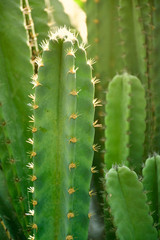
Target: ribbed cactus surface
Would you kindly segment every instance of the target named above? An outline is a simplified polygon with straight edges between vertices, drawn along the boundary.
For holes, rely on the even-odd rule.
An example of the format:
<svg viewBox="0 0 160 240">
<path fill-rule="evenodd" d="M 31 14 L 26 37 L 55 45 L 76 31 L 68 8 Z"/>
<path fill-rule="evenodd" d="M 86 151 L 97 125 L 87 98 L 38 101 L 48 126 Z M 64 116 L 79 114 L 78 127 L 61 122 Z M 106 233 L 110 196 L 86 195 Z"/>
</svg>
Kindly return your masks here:
<svg viewBox="0 0 160 240">
<path fill-rule="evenodd" d="M 146 203 L 147 198 L 143 191 L 143 185 L 139 182 L 136 174 L 126 167 L 123 166 L 116 169 L 112 169 L 107 173 L 106 178 L 106 186 L 108 194 L 108 201 L 111 207 L 111 212 L 114 218 L 114 222 L 117 229 L 116 232 L 118 239 L 122 240 L 134 240 L 132 239 L 141 240 L 157 240 L 157 234 L 156 229 L 152 226 L 153 222 L 152 218 L 149 214 L 149 208 Z"/>
<path fill-rule="evenodd" d="M 94 128 L 93 124 L 94 118 L 94 105 L 97 105 L 94 101 L 94 87 L 92 82 L 91 65 L 87 62 L 86 53 L 84 47 L 79 44 L 75 36 L 64 28 L 60 28 L 56 33 L 50 33 L 50 40 L 43 45 L 44 52 L 41 59 L 38 59 L 39 70 L 37 75 L 33 75 L 33 85 L 36 94 L 31 96 L 32 100 L 31 104 L 34 110 L 32 120 L 34 123 L 32 127 L 33 139 L 28 140 L 34 146 L 30 156 L 34 160 L 27 165 L 34 171 L 31 177 L 31 185 L 29 192 L 32 203 L 29 210 L 28 215 L 33 215 L 33 226 L 35 239 L 62 239 L 87 238 L 88 233 L 89 215 L 90 217 L 89 208 L 90 197 L 95 194 L 90 189 L 90 184 L 92 173 L 92 162 L 94 150 L 93 142 L 94 134 Z"/>
<path fill-rule="evenodd" d="M 146 161 L 145 166 L 143 170 L 143 181 L 144 189 L 146 192 L 149 205 L 152 216 L 154 220 L 155 225 L 158 231 L 158 234 L 160 234 L 159 230 L 160 212 L 160 171 L 160 156 L 158 155 L 156 155 L 156 156 L 148 158 Z"/>
<path fill-rule="evenodd" d="M 106 109 L 106 114 L 107 114 L 105 122 L 106 128 L 106 147 L 105 162 L 108 169 L 112 167 L 113 164 L 124 164 L 133 168 L 138 172 L 140 172 L 142 165 L 143 154 L 144 148 L 143 146 L 144 142 L 145 122 L 145 118 L 146 114 L 145 111 L 146 103 L 144 94 L 144 90 L 138 78 L 134 77 L 127 74 L 115 76 L 114 79 L 110 83 L 108 89 Z"/>
</svg>

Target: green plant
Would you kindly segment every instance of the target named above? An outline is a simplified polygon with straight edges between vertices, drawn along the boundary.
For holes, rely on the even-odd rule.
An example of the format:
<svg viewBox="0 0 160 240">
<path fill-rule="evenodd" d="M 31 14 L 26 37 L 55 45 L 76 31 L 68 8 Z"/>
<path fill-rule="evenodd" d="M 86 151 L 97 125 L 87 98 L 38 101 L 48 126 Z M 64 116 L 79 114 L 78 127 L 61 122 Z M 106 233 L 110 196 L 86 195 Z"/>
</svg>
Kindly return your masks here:
<svg viewBox="0 0 160 240">
<path fill-rule="evenodd" d="M 101 100 L 103 106 L 97 109 L 95 113 L 96 119 L 99 119 L 101 124 L 103 125 L 101 129 L 96 129 L 95 136 L 95 140 L 101 147 L 100 151 L 94 155 L 94 165 L 96 165 L 99 172 L 94 178 L 93 180 L 98 196 L 100 204 L 98 203 L 101 209 L 101 213 L 103 216 L 104 210 L 103 205 L 105 201 L 103 197 L 103 182 L 96 179 L 104 179 L 103 169 L 105 151 L 110 152 L 110 149 L 106 149 L 107 145 L 107 137 L 114 135 L 114 130 L 109 129 L 108 122 L 107 118 L 105 110 L 106 101 L 109 97 L 108 92 L 108 84 L 116 74 L 122 74 L 126 72 L 139 78 L 145 90 L 146 106 L 146 122 L 145 139 L 144 144 L 140 145 L 139 146 L 141 150 L 140 152 L 136 151 L 137 156 L 141 153 L 143 154 L 143 158 L 139 159 L 139 166 L 141 162 L 145 162 L 148 155 L 152 155 L 156 152 L 159 153 L 159 114 L 159 76 L 159 71 L 157 67 L 159 56 L 159 47 L 158 43 L 159 35 L 159 16 L 158 12 L 160 7 L 158 1 L 131 1 L 119 0 L 111 1 L 96 0 L 94 1 L 87 1 L 86 5 L 88 32 L 88 37 L 89 43 L 92 47 L 88 49 L 89 56 L 95 58 L 97 62 L 94 68 L 94 73 L 101 81 L 96 87 L 95 95 Z M 117 121 L 114 119 L 109 124 L 113 124 Z M 132 147 L 131 143 L 128 149 L 129 152 Z M 115 162 L 120 160 L 118 159 L 114 159 Z M 109 214 L 107 210 L 105 214 Z M 105 127 L 108 128 L 105 132 Z M 108 209 L 108 204 L 105 208 Z M 144 147 L 143 153 L 141 152 Z"/>
<path fill-rule="evenodd" d="M 148 239 L 157 240 L 157 234 L 156 230 L 153 226 L 153 221 L 152 217 L 148 215 L 149 209 L 146 203 L 147 198 L 143 191 L 143 185 L 139 182 L 135 172 L 133 172 L 126 167 L 119 167 L 116 169 L 112 169 L 107 173 L 106 178 L 106 186 L 108 194 L 108 201 L 111 207 L 111 213 L 113 213 L 115 226 L 117 227 L 116 233 L 118 238 L 127 240 L 132 239 Z"/>
<path fill-rule="evenodd" d="M 145 112 L 146 103 L 144 89 L 138 78 L 125 74 L 123 75 L 115 76 L 113 80 L 109 83 L 108 89 L 106 109 L 106 126 L 107 126 L 105 135 L 106 137 L 106 147 L 107 151 L 105 155 L 105 164 L 108 170 L 111 168 L 113 164 L 124 164 L 128 166 L 133 169 L 140 174 L 141 172 L 143 156 L 144 148 L 143 144 L 144 142 L 146 123 L 145 124 L 146 110 Z"/>
<path fill-rule="evenodd" d="M 86 40 L 85 35 L 79 28 L 82 22 L 72 23 L 71 16 L 67 14 L 63 0 L 46 0 L 42 1 L 28 0 L 0 1 L 0 125 L 0 238 L 14 240 L 73 240 L 77 239 L 138 240 L 157 240 L 159 236 L 159 157 L 155 152 L 159 153 L 160 134 L 159 115 L 160 108 L 159 89 L 159 11 L 160 5 L 158 1 L 114 0 L 75 1 L 86 10 L 88 30 L 88 43 L 92 45 L 87 50 L 81 39 Z M 86 50 L 90 58 L 94 57 L 97 62 L 92 70 L 93 59 L 88 60 Z M 81 15 L 77 4 L 75 15 Z M 80 32 L 80 38 L 75 34 L 76 30 Z M 97 230 L 97 223 L 102 230 Z M 72 30 L 67 30 L 65 25 Z"/>
</svg>

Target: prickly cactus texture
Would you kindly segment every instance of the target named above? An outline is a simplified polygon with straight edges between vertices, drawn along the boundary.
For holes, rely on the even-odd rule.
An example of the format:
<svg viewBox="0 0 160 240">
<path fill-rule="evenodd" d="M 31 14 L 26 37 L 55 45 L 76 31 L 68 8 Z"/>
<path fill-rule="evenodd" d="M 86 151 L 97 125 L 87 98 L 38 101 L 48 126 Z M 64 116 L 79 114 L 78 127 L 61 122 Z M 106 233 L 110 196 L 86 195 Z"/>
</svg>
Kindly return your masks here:
<svg viewBox="0 0 160 240">
<path fill-rule="evenodd" d="M 34 234 L 38 239 L 55 239 L 68 238 L 66 236 L 79 237 L 88 235 L 89 211 L 89 205 L 90 197 L 94 194 L 90 188 L 90 184 L 92 173 L 91 169 L 93 154 L 93 146 L 94 128 L 93 124 L 94 108 L 93 100 L 94 94 L 94 88 L 92 82 L 91 66 L 87 62 L 85 50 L 78 42 L 73 34 L 63 28 L 54 33 L 50 33 L 50 40 L 43 45 L 44 51 L 42 59 L 38 59 L 38 63 L 39 67 L 38 74 L 33 76 L 33 86 L 35 89 L 35 96 L 31 95 L 34 112 L 32 119 L 34 123 L 32 127 L 33 139 L 29 139 L 30 143 L 34 145 L 31 154 L 33 161 L 29 163 L 29 167 L 34 170 L 31 180 L 34 190 L 30 192 L 32 200 L 30 207 L 30 213 L 34 210 L 33 223 L 35 227 Z M 80 229 L 77 222 L 82 222 Z M 49 227 L 53 231 L 46 231 Z M 48 221 L 43 217 L 48 216 Z"/>
</svg>

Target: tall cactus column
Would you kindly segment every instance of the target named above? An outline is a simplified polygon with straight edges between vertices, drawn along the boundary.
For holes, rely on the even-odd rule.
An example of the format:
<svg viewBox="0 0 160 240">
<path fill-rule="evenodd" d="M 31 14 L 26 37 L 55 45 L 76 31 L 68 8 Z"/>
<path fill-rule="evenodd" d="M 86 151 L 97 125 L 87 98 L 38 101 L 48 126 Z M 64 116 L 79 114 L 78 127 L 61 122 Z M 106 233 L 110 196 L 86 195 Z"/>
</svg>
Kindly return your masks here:
<svg viewBox="0 0 160 240">
<path fill-rule="evenodd" d="M 82 234 L 87 238 L 89 220 L 88 215 L 89 211 L 91 170 L 94 149 L 93 151 L 94 128 L 93 124 L 94 116 L 94 106 L 93 102 L 94 90 L 91 80 L 91 67 L 87 62 L 85 50 L 79 44 L 73 34 L 63 28 L 50 35 L 50 41 L 42 43 L 44 51 L 42 59 L 38 58 L 37 63 L 39 66 L 39 74 L 33 76 L 33 87 L 35 87 L 35 96 L 31 95 L 34 114 L 31 118 L 34 123 L 31 128 L 33 133 L 33 139 L 28 140 L 33 146 L 33 150 L 30 155 L 33 160 L 28 166 L 34 170 L 31 179 L 32 184 L 29 190 L 32 200 L 32 204 L 27 215 L 33 215 L 31 222 L 34 233 L 30 238 L 37 239 L 62 239 L 71 240 L 77 237 L 82 239 Z M 86 207 L 76 208 L 75 200 L 79 206 L 84 203 Z M 81 217 L 84 221 L 83 232 L 81 228 Z M 82 197 L 81 192 L 88 198 Z"/>
</svg>

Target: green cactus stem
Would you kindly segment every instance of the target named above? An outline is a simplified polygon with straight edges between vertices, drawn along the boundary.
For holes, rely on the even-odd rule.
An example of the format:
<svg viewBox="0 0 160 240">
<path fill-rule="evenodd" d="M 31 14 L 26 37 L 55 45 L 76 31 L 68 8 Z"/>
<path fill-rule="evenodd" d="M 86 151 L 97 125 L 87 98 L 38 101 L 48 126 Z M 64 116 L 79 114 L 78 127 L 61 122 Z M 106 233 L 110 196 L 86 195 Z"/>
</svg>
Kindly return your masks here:
<svg viewBox="0 0 160 240">
<path fill-rule="evenodd" d="M 74 180 L 75 187 L 77 190 L 76 194 L 73 197 L 73 208 L 77 216 L 73 219 L 72 227 L 75 238 L 77 235 L 79 239 L 87 239 L 88 235 L 88 231 L 85 230 L 89 227 L 89 219 L 93 217 L 94 212 L 89 212 L 89 203 L 91 198 L 94 198 L 95 192 L 90 188 L 90 184 L 92 175 L 96 174 L 96 169 L 92 165 L 94 151 L 96 147 L 93 143 L 94 135 L 94 122 L 93 124 L 94 116 L 94 107 L 96 107 L 95 101 L 93 101 L 94 93 L 94 86 L 90 79 L 92 79 L 91 62 L 87 60 L 85 50 L 83 46 L 77 46 L 76 56 L 75 61 L 75 67 L 78 69 L 76 75 L 76 87 L 77 91 L 79 91 L 77 99 L 77 112 L 79 116 L 76 121 L 76 135 L 78 140 L 76 145 L 75 160 L 76 167 L 75 171 Z"/>
<path fill-rule="evenodd" d="M 27 206 L 27 193 L 26 189 L 28 184 L 27 179 L 27 173 L 26 166 L 28 158 L 27 154 L 30 150 L 30 146 L 25 142 L 29 135 L 27 128 L 28 124 L 28 115 L 30 114 L 30 110 L 27 105 L 28 101 L 28 96 L 31 91 L 30 88 L 30 84 L 28 80 L 32 74 L 32 67 L 30 63 L 29 49 L 26 43 L 26 34 L 23 23 L 23 17 L 20 9 L 19 0 L 14 1 L 8 0 L 0 2 L 0 32 L 1 36 L 0 41 L 0 71 L 1 75 L 0 82 L 1 87 L 0 90 L 0 102 L 2 106 L 3 120 L 5 123 L 5 128 L 7 132 L 7 142 L 11 152 L 15 164 L 14 167 L 16 170 L 18 178 L 15 178 L 10 169 L 11 165 L 7 159 L 3 159 L 7 167 L 6 171 L 11 174 L 7 181 L 8 186 L 14 182 L 21 191 L 22 203 L 24 207 Z M 22 225 L 27 229 L 27 220 L 25 216 L 25 210 L 21 212 L 21 205 L 19 202 L 18 196 L 13 189 L 11 198 L 19 216 Z"/>
<path fill-rule="evenodd" d="M 159 53 L 160 29 L 159 25 L 160 17 L 159 13 L 160 9 L 160 6 L 159 1 L 155 0 L 154 3 L 154 5 L 152 9 L 153 13 L 153 23 L 152 27 L 154 31 L 154 36 L 153 41 L 154 47 L 154 55 L 152 63 L 153 63 L 153 70 L 154 74 L 153 75 L 154 79 L 153 88 L 154 104 L 155 108 L 155 125 L 154 144 L 154 148 L 153 150 L 157 152 L 160 152 L 160 123 L 159 125 L 160 119 L 160 110 L 159 112 L 160 106 L 160 93 L 159 95 L 160 89 L 160 80 L 159 82 L 160 75 L 159 64 L 160 58 Z"/>
<path fill-rule="evenodd" d="M 149 208 L 146 203 L 146 196 L 143 192 L 143 186 L 141 182 L 139 182 L 136 173 L 127 168 L 128 167 L 123 166 L 116 169 L 111 169 L 106 175 L 106 189 L 108 193 L 108 201 L 110 205 L 111 209 L 111 213 L 114 218 L 114 223 L 117 229 L 116 229 L 117 238 L 121 240 L 134 240 L 132 239 L 141 240 L 157 240 L 157 233 L 156 229 L 152 226 L 153 222 L 152 218 L 149 214 Z"/>
<path fill-rule="evenodd" d="M 100 78 L 100 83 L 95 85 L 95 97 L 101 100 L 102 106 L 96 109 L 95 114 L 95 121 L 98 120 L 99 126 L 95 132 L 95 141 L 100 147 L 99 151 L 95 152 L 93 166 L 97 166 L 96 167 L 98 171 L 93 177 L 93 182 L 95 186 L 98 200 L 100 203 L 99 210 L 100 208 L 100 215 L 103 216 L 103 195 L 104 189 L 102 181 L 99 179 L 104 179 L 103 167 L 104 163 L 105 143 L 105 136 L 104 132 L 105 128 L 105 121 L 104 119 L 105 115 L 106 93 L 107 88 L 108 84 L 111 80 L 116 74 L 121 72 L 123 61 L 121 61 L 122 52 L 121 49 L 119 25 L 119 19 L 118 12 L 119 0 L 92 0 L 90 1 L 86 1 L 85 8 L 87 15 L 88 39 L 88 43 L 90 46 L 88 50 L 89 57 L 94 58 L 96 62 L 93 73 L 99 80 Z"/>
<path fill-rule="evenodd" d="M 94 116 L 93 93 L 94 88 L 91 82 L 91 67 L 87 62 L 84 48 L 79 45 L 75 36 L 64 28 L 60 28 L 56 33 L 51 33 L 48 47 L 44 45 L 44 51 L 42 59 L 38 58 L 39 74 L 34 76 L 33 85 L 35 88 L 35 95 L 33 98 L 34 114 L 32 118 L 34 124 L 32 129 L 33 135 L 33 140 L 29 139 L 30 143 L 34 145 L 31 154 L 33 161 L 29 166 L 33 172 L 31 179 L 31 186 L 29 189 L 30 195 L 33 195 L 32 200 L 32 204 L 27 215 L 33 215 L 32 226 L 35 239 L 46 239 L 57 238 L 69 240 L 76 238 L 81 238 L 81 235 L 87 237 L 89 220 L 88 216 L 90 195 L 94 194 L 90 190 L 91 171 L 93 152 L 93 147 L 92 149 L 94 134 L 93 120 Z M 82 229 L 78 230 L 81 226 L 77 223 L 83 220 L 83 224 Z M 75 198 L 78 201 L 76 206 L 73 202 Z M 83 208 L 78 204 L 84 203 Z M 45 214 L 47 221 L 44 217 Z"/>
<path fill-rule="evenodd" d="M 160 219 L 160 175 L 159 177 L 160 169 L 160 156 L 158 155 L 154 155 L 156 156 L 147 159 L 143 171 L 143 180 L 144 190 L 146 191 L 147 195 L 147 199 L 149 203 L 150 211 L 151 211 L 154 222 L 160 236 L 160 229 L 159 225 Z"/>
<path fill-rule="evenodd" d="M 120 0 L 119 3 L 119 15 L 120 19 L 119 23 L 121 31 L 121 38 L 122 46 L 124 57 L 124 63 L 125 71 L 129 72 L 131 74 L 138 76 L 141 80 L 143 83 L 144 74 L 145 76 L 146 66 L 145 60 L 146 54 L 144 45 L 145 39 L 144 41 L 144 36 L 142 33 L 143 27 L 142 29 L 142 24 L 139 20 L 140 16 L 140 8 L 138 5 L 138 0 L 132 1 L 131 0 L 127 1 Z"/>
<path fill-rule="evenodd" d="M 127 74 L 115 76 L 109 85 L 107 97 L 106 112 L 107 114 L 105 122 L 106 122 L 106 147 L 105 162 L 108 170 L 111 168 L 113 164 L 124 164 L 129 166 L 135 169 L 139 174 L 142 166 L 142 160 L 144 148 L 143 145 L 144 141 L 145 123 L 145 109 L 146 103 L 145 101 L 144 90 L 138 78 Z"/>
</svg>

